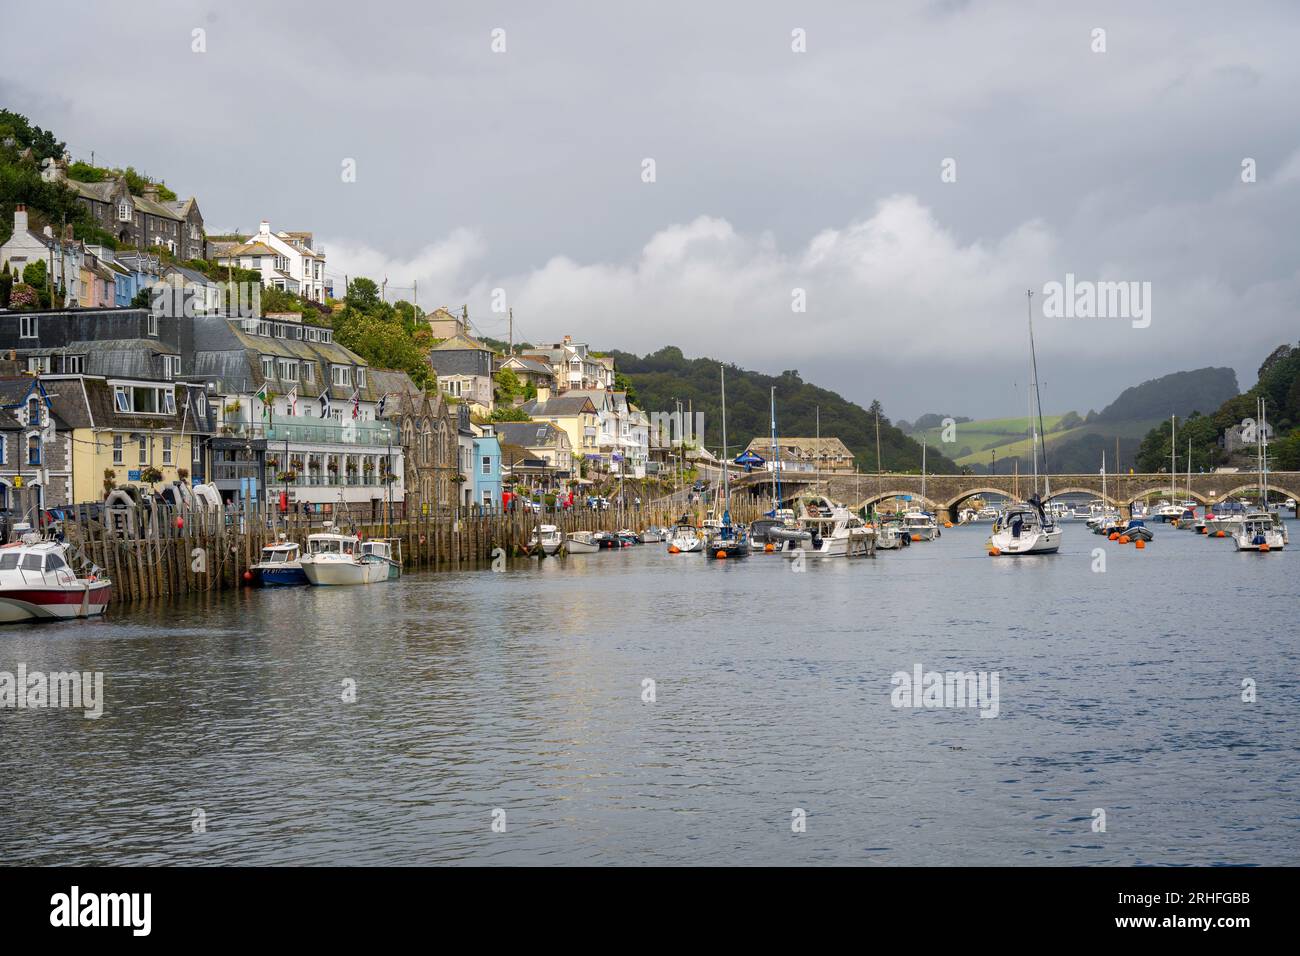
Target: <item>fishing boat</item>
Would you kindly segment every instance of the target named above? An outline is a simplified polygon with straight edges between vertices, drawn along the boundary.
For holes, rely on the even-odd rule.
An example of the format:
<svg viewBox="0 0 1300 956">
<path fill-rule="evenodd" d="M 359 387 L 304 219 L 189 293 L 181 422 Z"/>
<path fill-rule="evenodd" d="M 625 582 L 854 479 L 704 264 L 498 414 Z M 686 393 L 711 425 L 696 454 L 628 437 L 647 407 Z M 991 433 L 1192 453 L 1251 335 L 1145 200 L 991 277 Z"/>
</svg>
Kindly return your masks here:
<svg viewBox="0 0 1300 956">
<path fill-rule="evenodd" d="M 664 540 L 664 532 L 659 528 L 652 527 L 644 529 L 638 536 L 639 543 L 662 543 Z"/>
<path fill-rule="evenodd" d="M 0 623 L 42 620 L 85 618 L 103 614 L 111 598 L 111 582 L 94 568 L 84 576 L 79 576 L 69 563 L 70 551 L 67 543 L 42 539 L 29 531 L 18 541 L 0 547 Z"/>
<path fill-rule="evenodd" d="M 876 534 L 876 548 L 883 550 L 892 550 L 910 546 L 911 542 L 911 535 L 905 531 L 902 515 L 880 515 L 873 523 Z"/>
<path fill-rule="evenodd" d="M 941 531 L 934 515 L 923 511 L 915 510 L 906 512 L 902 515 L 903 529 L 913 542 L 934 540 L 941 535 Z"/>
<path fill-rule="evenodd" d="M 307 553 L 299 560 L 309 582 L 315 586 L 346 586 L 371 584 L 396 578 L 400 575 L 400 564 L 393 558 L 391 542 L 378 540 L 362 543 L 358 536 L 328 531 L 309 535 Z"/>
<path fill-rule="evenodd" d="M 300 560 L 300 547 L 298 543 L 284 540 L 283 535 L 277 543 L 262 548 L 260 561 L 252 565 L 250 569 L 254 576 L 254 583 L 260 587 L 272 587 L 305 585 L 309 583 L 308 579 L 302 568 Z"/>
<path fill-rule="evenodd" d="M 1039 476 L 1039 453 L 1040 437 L 1043 433 L 1041 409 L 1033 334 L 1031 289 L 1027 294 L 1030 371 L 1029 406 L 1029 443 L 1033 468 L 1033 491 L 1027 501 L 1008 505 L 998 517 L 986 545 L 990 555 L 1019 555 L 1056 553 L 1059 549 L 1063 532 L 1060 527 L 1046 511 L 1038 492 Z M 1045 444 L 1042 450 L 1045 493 L 1050 497 L 1050 472 L 1047 466 Z"/>
<path fill-rule="evenodd" d="M 876 531 L 848 509 L 819 494 L 801 499 L 795 528 L 774 529 L 772 533 L 782 542 L 781 554 L 787 557 L 837 557 L 870 556 L 875 553 Z"/>
<path fill-rule="evenodd" d="M 725 366 L 720 367 L 722 456 L 720 460 L 722 465 L 722 487 L 723 513 L 716 529 L 710 529 L 706 521 L 705 555 L 711 559 L 737 559 L 747 556 L 751 549 L 748 537 L 748 529 L 743 525 L 733 524 L 730 513 L 730 484 L 729 479 L 730 465 L 727 448 L 725 384 Z"/>
<path fill-rule="evenodd" d="M 668 538 L 668 552 L 673 553 L 689 553 L 702 551 L 704 543 L 704 538 L 699 529 L 687 522 L 682 522 L 674 526 L 670 531 Z"/>
<path fill-rule="evenodd" d="M 533 556 L 543 557 L 555 555 L 560 551 L 564 544 L 564 534 L 557 526 L 549 524 L 543 524 L 534 529 L 527 545 L 528 553 Z"/>
<path fill-rule="evenodd" d="M 586 531 L 577 531 L 568 534 L 565 539 L 564 550 L 571 555 L 593 553 L 600 550 L 600 544 L 596 541 L 594 532 Z"/>
</svg>

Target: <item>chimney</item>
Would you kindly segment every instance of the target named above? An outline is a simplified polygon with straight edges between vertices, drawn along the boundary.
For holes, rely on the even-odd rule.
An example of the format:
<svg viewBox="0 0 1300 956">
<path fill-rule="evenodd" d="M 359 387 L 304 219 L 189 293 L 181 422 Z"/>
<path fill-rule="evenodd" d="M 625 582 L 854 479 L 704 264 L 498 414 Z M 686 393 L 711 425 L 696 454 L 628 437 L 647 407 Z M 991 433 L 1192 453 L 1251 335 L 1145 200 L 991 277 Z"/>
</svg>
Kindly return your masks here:
<svg viewBox="0 0 1300 956">
<path fill-rule="evenodd" d="M 149 184 L 144 187 L 143 192 L 143 197 L 153 202 L 159 202 L 159 190 L 157 186 L 153 184 Z"/>
<path fill-rule="evenodd" d="M 19 204 L 15 205 L 13 234 L 17 236 L 28 231 L 28 216 L 25 204 Z"/>
<path fill-rule="evenodd" d="M 542 404 L 550 399 L 550 390 L 549 386 L 543 385 L 538 385 L 536 389 L 537 393 L 537 401 Z"/>
<path fill-rule="evenodd" d="M 269 220 L 261 220 L 258 232 L 259 236 L 269 236 L 270 230 Z"/>
<path fill-rule="evenodd" d="M 563 338 L 563 344 L 567 345 L 571 344 L 572 340 L 571 335 L 565 335 Z"/>
</svg>

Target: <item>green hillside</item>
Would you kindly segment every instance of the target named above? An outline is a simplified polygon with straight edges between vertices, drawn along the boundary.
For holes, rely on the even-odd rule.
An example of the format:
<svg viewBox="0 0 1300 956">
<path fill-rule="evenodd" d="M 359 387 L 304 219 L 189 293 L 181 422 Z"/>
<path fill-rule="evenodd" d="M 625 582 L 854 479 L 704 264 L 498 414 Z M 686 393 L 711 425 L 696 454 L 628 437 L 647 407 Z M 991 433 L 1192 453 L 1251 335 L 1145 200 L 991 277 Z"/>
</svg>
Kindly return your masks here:
<svg viewBox="0 0 1300 956">
<path fill-rule="evenodd" d="M 833 392 L 803 381 L 796 370 L 772 376 L 727 365 L 728 446 L 732 458 L 757 437 L 766 439 L 769 434 L 769 389 L 776 387 L 778 430 L 783 437 L 810 437 L 816 434 L 819 413 L 821 436 L 840 438 L 855 456 L 860 471 L 876 471 L 875 414 Z M 669 346 L 644 357 L 612 350 L 618 368 L 635 388 L 638 405 L 648 413 L 674 411 L 677 400 L 704 414 L 704 444 L 713 451 L 720 445 L 719 361 L 710 358 L 686 359 L 679 348 Z M 881 410 L 880 417 L 881 460 L 885 470 L 920 472 L 922 453 L 921 445 L 902 433 Z M 925 461 L 930 473 L 956 473 L 957 467 L 936 448 L 931 448 Z"/>
<path fill-rule="evenodd" d="M 1091 473 L 1099 468 L 1101 451 L 1105 449 L 1109 467 L 1116 468 L 1116 439 L 1119 438 L 1119 467 L 1127 467 L 1132 464 L 1139 442 L 1159 420 L 1067 425 L 1071 421 L 1078 421 L 1078 415 L 1064 414 L 1043 416 L 1044 442 L 1049 469 L 1054 472 Z M 1018 459 L 1021 471 L 1030 467 L 1026 417 L 978 420 L 955 425 L 953 443 L 942 443 L 942 428 L 923 429 L 912 436 L 945 450 L 958 467 L 965 467 L 974 472 L 988 472 L 995 456 L 999 473 L 1009 472 L 1017 466 L 1013 459 Z"/>
</svg>

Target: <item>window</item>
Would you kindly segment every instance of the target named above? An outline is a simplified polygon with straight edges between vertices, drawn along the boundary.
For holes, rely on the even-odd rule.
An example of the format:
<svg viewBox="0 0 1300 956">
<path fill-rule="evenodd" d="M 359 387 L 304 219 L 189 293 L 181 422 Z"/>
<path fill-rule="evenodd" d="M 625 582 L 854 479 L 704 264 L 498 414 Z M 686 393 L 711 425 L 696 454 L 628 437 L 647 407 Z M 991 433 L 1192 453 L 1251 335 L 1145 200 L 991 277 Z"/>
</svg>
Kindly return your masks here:
<svg viewBox="0 0 1300 956">
<path fill-rule="evenodd" d="M 492 471 L 492 460 L 490 456 L 483 456 L 481 465 L 482 469 L 482 474 L 486 476 L 491 475 Z"/>
<path fill-rule="evenodd" d="M 310 342 L 315 342 L 319 340 L 318 331 L 313 328 L 309 328 L 305 330 L 306 332 L 306 340 Z"/>
<path fill-rule="evenodd" d="M 275 374 L 275 359 L 271 356 L 261 356 L 262 375 L 266 379 L 274 378 Z"/>
<path fill-rule="evenodd" d="M 161 390 L 162 404 L 162 410 L 165 414 L 174 415 L 176 411 L 175 394 L 172 389 Z"/>
<path fill-rule="evenodd" d="M 191 442 L 192 446 L 192 461 L 196 467 L 193 470 L 197 472 L 199 466 L 202 460 L 201 452 L 202 446 L 200 442 L 196 439 L 192 438 Z"/>
<path fill-rule="evenodd" d="M 283 381 L 293 382 L 298 380 L 298 364 L 296 360 L 281 358 L 277 360 L 278 370 L 278 377 Z"/>
<path fill-rule="evenodd" d="M 358 366 L 355 370 L 355 375 L 356 385 L 359 389 L 365 387 L 366 381 L 365 372 L 365 368 Z"/>
<path fill-rule="evenodd" d="M 147 331 L 147 335 L 155 337 L 159 335 L 159 325 L 158 316 L 151 311 L 148 316 Z"/>
<path fill-rule="evenodd" d="M 493 505 L 493 495 L 491 489 L 484 489 L 482 493 L 482 503 L 485 508 L 491 508 Z"/>
<path fill-rule="evenodd" d="M 27 368 L 28 372 L 49 374 L 51 371 L 51 358 L 47 356 L 42 357 L 32 356 L 27 358 Z"/>
<path fill-rule="evenodd" d="M 20 317 L 20 337 L 25 338 L 36 338 L 38 335 L 38 317 L 25 315 Z"/>
<path fill-rule="evenodd" d="M 113 442 L 112 459 L 114 465 L 120 465 L 124 464 L 123 438 L 121 435 L 113 435 Z"/>
<path fill-rule="evenodd" d="M 145 436 L 141 436 L 138 440 L 138 463 L 143 466 L 147 464 L 147 440 Z"/>
<path fill-rule="evenodd" d="M 162 441 L 162 461 L 163 465 L 169 465 L 173 464 L 173 440 L 171 436 L 163 436 Z"/>
<path fill-rule="evenodd" d="M 331 367 L 332 373 L 332 384 L 336 386 L 341 386 L 346 387 L 350 382 L 350 367 L 341 365 L 335 365 Z"/>
<path fill-rule="evenodd" d="M 314 382 L 314 363 L 308 362 L 303 362 L 300 367 L 301 369 L 301 381 L 309 384 Z"/>
<path fill-rule="evenodd" d="M 279 338 L 286 338 L 286 333 L 285 326 L 281 323 L 274 323 L 274 337 Z"/>
<path fill-rule="evenodd" d="M 131 411 L 130 396 L 125 386 L 115 386 L 114 393 L 116 411 L 126 413 Z"/>
<path fill-rule="evenodd" d="M 7 440 L 4 435 L 0 435 L 0 465 L 7 464 Z"/>
<path fill-rule="evenodd" d="M 84 356 L 76 355 L 65 355 L 63 358 L 63 370 L 65 374 L 82 374 L 84 371 Z"/>
<path fill-rule="evenodd" d="M 118 204 L 118 220 L 122 222 L 129 222 L 132 220 L 133 210 L 131 203 L 124 201 Z"/>
<path fill-rule="evenodd" d="M 46 571 L 58 570 L 67 567 L 66 563 L 59 555 L 51 553 L 45 556 L 45 567 Z"/>
<path fill-rule="evenodd" d="M 321 342 L 327 344 L 332 342 L 332 330 L 321 329 L 319 332 Z"/>
<path fill-rule="evenodd" d="M 28 448 L 27 465 L 38 466 L 41 464 L 41 444 L 39 434 L 33 433 L 28 436 Z"/>
<path fill-rule="evenodd" d="M 180 356 L 172 355 L 163 355 L 163 364 L 164 378 L 171 380 L 180 375 L 181 371 L 181 360 Z"/>
</svg>

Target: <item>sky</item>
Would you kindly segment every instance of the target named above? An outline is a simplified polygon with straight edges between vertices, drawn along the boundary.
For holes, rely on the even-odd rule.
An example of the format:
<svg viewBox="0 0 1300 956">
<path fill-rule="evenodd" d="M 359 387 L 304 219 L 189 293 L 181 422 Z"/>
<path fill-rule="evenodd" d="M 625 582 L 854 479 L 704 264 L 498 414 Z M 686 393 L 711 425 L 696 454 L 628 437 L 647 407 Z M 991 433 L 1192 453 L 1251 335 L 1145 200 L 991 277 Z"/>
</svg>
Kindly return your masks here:
<svg viewBox="0 0 1300 956">
<path fill-rule="evenodd" d="M 894 419 L 934 412 L 976 418 L 1024 414 L 1031 313 L 1045 410 L 1100 409 L 1128 386 L 1178 369 L 1231 365 L 1244 389 L 1273 347 L 1300 339 L 1296 230 L 1300 204 L 1300 6 L 1280 3 L 766 2 L 544 3 L 338 2 L 214 3 L 198 0 L 74 3 L 46 0 L 7 9 L 0 72 L 0 104 L 55 132 L 76 158 L 138 169 L 199 200 L 209 231 L 312 230 L 340 290 L 345 275 L 387 280 L 387 298 L 467 308 L 479 332 L 504 339 L 512 307 L 517 338 L 550 343 L 568 334 L 595 347 L 644 353 L 668 345 L 774 374 L 788 369 L 865 405 L 877 397 Z M 1129 309 L 1108 318 L 1097 307 L 1045 312 L 1046 292 L 1069 275 L 1078 283 L 1134 282 Z"/>
</svg>

